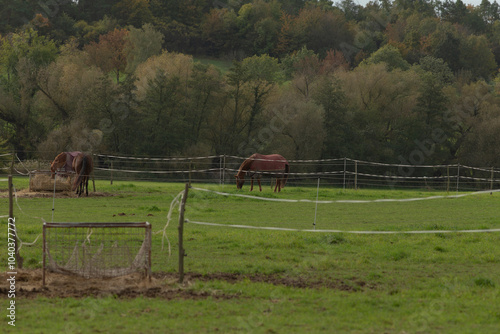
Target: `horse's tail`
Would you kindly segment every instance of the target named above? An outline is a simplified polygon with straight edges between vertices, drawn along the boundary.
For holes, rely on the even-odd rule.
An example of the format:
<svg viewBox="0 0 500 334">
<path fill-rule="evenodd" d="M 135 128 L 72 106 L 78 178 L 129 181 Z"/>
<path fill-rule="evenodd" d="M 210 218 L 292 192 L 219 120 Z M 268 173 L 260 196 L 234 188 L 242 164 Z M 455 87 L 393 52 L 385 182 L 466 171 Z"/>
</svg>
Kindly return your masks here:
<svg viewBox="0 0 500 334">
<path fill-rule="evenodd" d="M 80 172 L 78 176 L 75 180 L 73 184 L 72 191 L 75 191 L 79 185 L 82 181 L 84 175 L 86 175 L 87 157 L 86 155 L 83 155 L 82 160 L 82 166 Z"/>
<path fill-rule="evenodd" d="M 283 188 L 286 184 L 288 178 L 289 172 L 289 164 L 287 164 L 289 163 L 285 164 L 285 169 L 284 176 L 281 180 L 281 188 Z"/>
</svg>

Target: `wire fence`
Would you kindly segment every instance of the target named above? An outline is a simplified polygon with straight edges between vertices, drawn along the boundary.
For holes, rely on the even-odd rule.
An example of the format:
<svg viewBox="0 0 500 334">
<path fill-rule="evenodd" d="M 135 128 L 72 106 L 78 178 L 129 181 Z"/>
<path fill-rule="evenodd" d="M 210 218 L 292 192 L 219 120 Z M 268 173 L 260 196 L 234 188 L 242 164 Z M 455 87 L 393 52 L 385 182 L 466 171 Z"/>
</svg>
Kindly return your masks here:
<svg viewBox="0 0 500 334">
<path fill-rule="evenodd" d="M 289 160 L 290 170 L 287 186 L 315 186 L 321 179 L 321 186 L 341 187 L 345 189 L 374 188 L 406 189 L 419 188 L 447 191 L 472 191 L 498 188 L 500 184 L 500 169 L 493 166 L 487 167 L 466 166 L 459 164 L 437 165 L 414 165 L 394 164 L 366 161 L 349 158 L 339 158 L 335 159 L 299 160 Z M 94 154 L 94 179 L 114 181 L 132 181 L 136 180 L 149 181 L 203 183 L 230 184 L 234 183 L 236 174 L 241 164 L 246 158 L 232 155 L 217 155 L 193 157 L 168 157 L 160 158 L 98 154 Z M 12 167 L 13 172 L 19 175 L 28 175 L 41 171 L 49 171 L 51 160 L 22 160 L 17 157 Z M 11 167 L 3 167 L 1 171 L 8 172 Z"/>
<path fill-rule="evenodd" d="M 479 190 L 492 192 L 499 188 L 500 180 L 499 169 L 492 167 L 473 167 L 456 164 L 446 165 L 412 165 L 390 164 L 364 161 L 347 158 L 307 160 L 290 160 L 290 173 L 287 186 L 316 186 L 321 179 L 321 186 L 355 189 L 364 188 L 426 188 L 438 190 L 457 191 Z M 234 176 L 245 157 L 224 155 L 218 156 L 159 158 L 131 157 L 95 154 L 95 178 L 101 180 L 136 181 L 134 180 L 225 184 L 234 183 Z M 410 230 L 409 228 L 416 224 L 413 218 L 407 222 L 409 229 L 379 231 L 376 228 L 370 231 L 357 231 L 345 229 L 318 229 L 275 226 L 264 226 L 237 225 L 229 223 L 209 222 L 190 220 L 188 225 L 206 228 L 221 227 L 226 228 L 255 229 L 283 231 L 358 233 L 386 234 L 405 233 L 464 233 L 499 232 L 498 228 L 480 229 L 472 228 L 468 229 L 462 228 L 455 230 L 440 229 L 430 230 L 425 226 L 420 230 Z M 10 167 L 4 167 L 4 171 L 13 171 L 19 175 L 29 175 L 37 171 L 50 169 L 50 161 L 38 160 L 21 160 L 16 155 L 16 162 Z M 190 254 L 196 254 L 192 259 L 203 260 L 205 255 L 212 257 L 216 256 L 225 259 L 224 250 L 229 246 L 220 244 L 221 253 L 207 255 L 200 244 L 198 249 L 190 249 Z M 4 179 L 0 175 L 0 183 Z M 193 247 L 193 241 L 188 246 Z"/>
</svg>

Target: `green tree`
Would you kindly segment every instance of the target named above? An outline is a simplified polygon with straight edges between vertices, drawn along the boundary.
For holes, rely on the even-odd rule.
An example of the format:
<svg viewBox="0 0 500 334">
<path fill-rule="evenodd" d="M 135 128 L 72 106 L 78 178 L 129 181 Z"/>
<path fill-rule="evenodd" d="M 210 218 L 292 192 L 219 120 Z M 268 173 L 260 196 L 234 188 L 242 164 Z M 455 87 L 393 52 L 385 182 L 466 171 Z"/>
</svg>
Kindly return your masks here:
<svg viewBox="0 0 500 334">
<path fill-rule="evenodd" d="M 79 0 L 77 3 L 78 12 L 79 12 L 82 19 L 88 22 L 93 22 L 98 21 L 102 19 L 107 15 L 112 12 L 112 9 L 115 4 L 119 2 L 119 0 Z"/>
<path fill-rule="evenodd" d="M 468 159 L 478 155 L 472 151 L 480 149 L 475 146 L 474 142 L 481 143 L 481 148 L 484 148 L 483 144 L 487 142 L 491 142 L 491 138 L 485 138 L 491 134 L 492 129 L 485 125 L 488 123 L 497 124 L 499 112 L 499 105 L 498 97 L 493 94 L 492 87 L 484 81 L 478 81 L 469 83 L 458 82 L 456 91 L 450 92 L 450 102 L 445 117 L 447 123 L 453 132 L 451 136 L 452 140 L 448 143 L 449 153 L 451 158 L 472 161 Z M 482 128 L 487 132 L 481 133 Z M 466 145 L 468 150 L 463 150 Z M 488 149 L 486 152 L 492 150 Z"/>
<path fill-rule="evenodd" d="M 325 10 L 318 7 L 307 7 L 300 11 L 295 23 L 298 27 L 296 31 L 300 34 L 298 38 L 303 41 L 306 47 L 323 57 L 325 56 L 327 51 L 333 49 L 340 49 L 343 43 L 353 44 L 353 36 L 346 19 L 342 12 L 337 9 Z"/>
<path fill-rule="evenodd" d="M 276 84 L 282 81 L 282 71 L 277 59 L 266 55 L 245 58 L 242 62 L 242 69 L 245 73 L 245 82 L 252 94 L 252 99 L 250 103 L 250 113 L 248 121 L 248 137 L 255 129 L 255 123 L 256 119 L 260 114 L 264 107 L 267 98 Z"/>
<path fill-rule="evenodd" d="M 7 83 L 11 83 L 11 78 L 17 76 L 17 67 L 21 59 L 25 59 L 34 65 L 35 70 L 50 63 L 56 59 L 58 50 L 54 42 L 45 36 L 39 36 L 35 30 L 31 29 L 27 29 L 26 31 L 5 37 L 1 40 L 2 44 L 0 50 L 0 72 L 5 75 L 7 79 Z"/>
<path fill-rule="evenodd" d="M 57 49 L 53 41 L 43 36 L 39 36 L 35 30 L 29 29 L 19 34 L 13 34 L 3 40 L 0 52 L 0 75 L 0 119 L 6 124 L 10 134 L 9 143 L 16 151 L 33 151 L 38 142 L 45 136 L 46 129 L 41 122 L 44 116 L 39 113 L 35 98 L 38 91 L 37 82 L 37 76 L 39 71 L 57 58 Z"/>
<path fill-rule="evenodd" d="M 292 88 L 288 87 L 283 87 L 281 92 L 274 102 L 267 107 L 265 113 L 268 119 L 268 131 L 261 134 L 261 144 L 254 147 L 264 152 L 278 152 L 290 159 L 318 159 L 321 155 L 324 141 L 326 137 L 324 118 L 324 111 L 322 107 L 311 100 L 306 100 L 301 96 L 296 94 Z M 295 170 L 295 172 L 300 172 L 300 170 Z"/>
<path fill-rule="evenodd" d="M 127 67 L 126 69 L 128 73 L 133 73 L 139 64 L 144 62 L 152 56 L 161 54 L 162 46 L 164 36 L 150 24 L 144 24 L 141 29 L 137 29 L 131 26 L 127 39 L 124 52 L 126 53 L 127 61 Z"/>
<path fill-rule="evenodd" d="M 322 63 L 318 56 L 312 51 L 304 47 L 285 58 L 283 61 L 283 65 L 286 79 L 292 79 L 292 83 L 297 92 L 307 98 L 309 97 L 309 88 L 319 74 L 322 68 Z"/>
<path fill-rule="evenodd" d="M 444 0 L 440 5 L 441 15 L 443 19 L 452 23 L 461 23 L 465 21 L 467 14 L 468 16 L 468 11 L 466 6 L 462 0 L 453 1 L 449 0 Z"/>
<path fill-rule="evenodd" d="M 200 27 L 205 52 L 210 56 L 217 56 L 226 54 L 233 55 L 239 48 L 238 32 L 237 19 L 237 15 L 234 11 L 227 8 L 223 8 L 219 9 L 213 9 L 207 14 L 204 17 Z"/>
<path fill-rule="evenodd" d="M 278 35 L 280 27 L 281 6 L 278 1 L 274 0 L 268 2 L 261 0 L 254 1 L 243 5 L 238 12 L 237 22 L 242 49 L 247 54 L 267 54 L 272 53 L 278 40 Z"/>
<path fill-rule="evenodd" d="M 16 67 L 16 76 L 13 85 L 5 86 L 0 86 L 0 119 L 4 121 L 8 126 L 10 134 L 9 143 L 15 151 L 22 152 L 33 152 L 39 141 L 45 136 L 46 130 L 41 121 L 42 115 L 39 114 L 35 104 L 35 96 L 37 92 L 36 79 L 36 74 L 38 70 L 34 63 L 24 56 L 19 61 Z"/>
<path fill-rule="evenodd" d="M 480 36 L 470 35 L 463 41 L 460 56 L 461 67 L 471 72 L 473 79 L 489 79 L 494 74 L 498 67 L 495 61 L 495 58 L 488 44 L 488 41 L 485 36 Z"/>
<path fill-rule="evenodd" d="M 154 22 L 155 28 L 159 30 L 165 37 L 165 43 L 168 47 L 169 51 L 174 51 L 188 53 L 195 53 L 199 52 L 199 47 L 203 42 L 201 35 L 200 25 L 203 20 L 203 15 L 209 11 L 213 7 L 213 3 L 205 0 L 172 0 L 168 1 L 156 0 L 150 0 L 150 9 L 154 16 Z"/>
<path fill-rule="evenodd" d="M 98 43 L 101 35 L 104 35 L 112 31 L 118 27 L 118 21 L 108 16 L 104 16 L 101 20 L 94 22 L 90 25 L 87 21 L 81 20 L 76 22 L 74 28 L 76 31 L 76 37 L 79 42 L 79 46 L 83 48 L 86 45 L 92 42 Z"/>
<path fill-rule="evenodd" d="M 140 140 L 139 148 L 141 152 L 150 155 L 170 155 L 181 154 L 184 146 L 184 132 L 186 128 L 185 121 L 181 112 L 179 112 L 182 102 L 182 93 L 179 86 L 180 82 L 179 77 L 167 73 L 159 69 L 153 78 L 148 80 L 148 84 L 145 98 L 139 102 L 140 115 L 142 116 L 141 127 L 143 136 Z"/>
<path fill-rule="evenodd" d="M 463 41 L 455 29 L 449 23 L 439 25 L 435 31 L 430 34 L 424 43 L 423 49 L 427 54 L 444 60 L 454 72 L 459 71 L 461 68 L 460 60 Z"/>
<path fill-rule="evenodd" d="M 131 25 L 138 28 L 144 25 L 153 21 L 153 15 L 150 9 L 148 0 L 120 0 L 113 6 L 112 11 L 115 17 L 119 20 L 122 25 Z"/>
<path fill-rule="evenodd" d="M 389 45 L 385 45 L 374 53 L 368 58 L 363 61 L 360 65 L 369 65 L 373 64 L 384 63 L 387 65 L 387 70 L 391 71 L 395 69 L 406 70 L 410 69 L 410 64 L 405 60 L 403 58 L 400 52 L 396 47 Z"/>
<path fill-rule="evenodd" d="M 9 146 L 6 138 L 1 138 L 8 135 L 6 133 L 2 133 L 2 136 L 0 136 L 0 169 L 2 169 L 7 166 L 8 166 L 8 163 L 12 161 L 12 156 L 8 155 L 9 150 Z M 0 119 L 0 126 L 2 122 Z"/>
<path fill-rule="evenodd" d="M 0 34 L 9 33 L 22 26 L 28 23 L 33 17 L 35 13 L 36 8 L 38 7 L 36 1 L 22 1 L 0 0 Z"/>
<path fill-rule="evenodd" d="M 191 111 L 187 114 L 187 122 L 190 126 L 189 131 L 190 145 L 198 145 L 202 144 L 202 134 L 206 132 L 208 121 L 212 112 L 217 106 L 217 100 L 221 94 L 223 85 L 221 73 L 211 66 L 195 63 L 188 84 L 190 89 L 188 101 L 189 105 L 187 109 Z"/>
<path fill-rule="evenodd" d="M 480 6 L 475 8 L 479 13 L 480 16 L 486 24 L 493 24 L 495 21 L 500 20 L 500 9 L 499 5 L 496 1 L 492 2 L 488 0 L 482 0 Z"/>
<path fill-rule="evenodd" d="M 326 133 L 323 149 L 321 154 L 322 158 L 333 158 L 349 156 L 356 150 L 353 146 L 356 142 L 353 136 L 354 131 L 348 110 L 346 95 L 342 87 L 342 83 L 334 73 L 321 76 L 313 90 L 312 97 L 315 102 L 323 108 L 324 112 L 324 126 Z"/>
<path fill-rule="evenodd" d="M 419 64 L 421 69 L 428 72 L 433 76 L 434 76 L 438 83 L 443 86 L 447 84 L 453 83 L 454 79 L 453 73 L 447 64 L 443 60 L 439 58 L 435 58 L 431 56 L 427 56 L 420 59 Z"/>
<path fill-rule="evenodd" d="M 151 57 L 145 62 L 139 65 L 134 74 L 136 79 L 133 83 L 135 88 L 134 93 L 138 112 L 132 117 L 140 126 L 134 132 L 138 135 L 136 152 L 149 152 L 149 154 L 182 154 L 185 147 L 192 144 L 192 135 L 188 133 L 189 127 L 188 120 L 193 120 L 194 110 L 189 109 L 193 104 L 191 92 L 190 80 L 193 69 L 192 57 L 181 54 L 165 52 L 160 55 Z"/>
<path fill-rule="evenodd" d="M 424 145 L 431 154 L 427 154 L 427 162 L 439 164 L 450 160 L 449 145 L 453 137 L 453 131 L 446 117 L 448 110 L 450 101 L 449 92 L 451 86 L 455 81 L 453 74 L 447 64 L 441 59 L 428 56 L 421 59 L 419 66 L 415 68 L 420 78 L 418 90 L 419 94 L 416 105 L 414 110 L 418 120 L 413 129 L 414 134 L 413 136 L 419 145 Z"/>
<path fill-rule="evenodd" d="M 367 159 L 378 161 L 387 161 L 396 162 L 399 155 L 405 156 L 415 148 L 413 141 L 416 137 L 415 125 L 418 120 L 414 111 L 418 96 L 419 76 L 413 71 L 403 71 L 399 70 L 387 71 L 385 64 L 376 64 L 368 66 L 359 66 L 353 72 L 338 73 L 342 86 L 347 98 L 349 112 L 352 113 L 352 127 L 356 129 L 355 137 L 357 141 L 354 145 L 359 151 L 355 152 L 357 156 L 361 156 Z"/>
</svg>

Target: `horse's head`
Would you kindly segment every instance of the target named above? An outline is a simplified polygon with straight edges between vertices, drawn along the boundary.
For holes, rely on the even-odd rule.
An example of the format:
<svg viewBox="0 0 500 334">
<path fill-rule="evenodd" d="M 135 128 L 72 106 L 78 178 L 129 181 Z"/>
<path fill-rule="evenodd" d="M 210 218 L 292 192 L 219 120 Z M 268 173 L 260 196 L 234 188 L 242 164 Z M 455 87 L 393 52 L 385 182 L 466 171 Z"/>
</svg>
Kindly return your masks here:
<svg viewBox="0 0 500 334">
<path fill-rule="evenodd" d="M 244 174 L 242 173 L 240 174 L 235 175 L 236 179 L 237 190 L 238 189 L 242 189 L 242 187 L 244 183 L 245 179 L 244 181 Z"/>
<path fill-rule="evenodd" d="M 57 169 L 62 167 L 65 165 L 66 161 L 66 154 L 63 152 L 58 155 L 51 164 L 50 171 L 51 169 L 51 178 L 54 178 Z"/>
</svg>

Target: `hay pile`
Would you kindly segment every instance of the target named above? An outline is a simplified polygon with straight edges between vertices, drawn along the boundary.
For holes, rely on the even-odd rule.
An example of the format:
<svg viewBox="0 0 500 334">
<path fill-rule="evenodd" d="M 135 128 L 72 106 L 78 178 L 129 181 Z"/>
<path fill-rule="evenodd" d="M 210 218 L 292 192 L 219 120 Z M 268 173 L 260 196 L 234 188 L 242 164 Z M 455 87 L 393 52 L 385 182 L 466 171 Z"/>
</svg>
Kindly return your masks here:
<svg viewBox="0 0 500 334">
<path fill-rule="evenodd" d="M 36 172 L 32 172 L 30 179 L 30 191 L 54 191 L 54 179 L 52 179 L 50 173 Z M 56 181 L 55 187 L 56 186 L 55 190 L 59 192 L 62 191 L 71 191 L 71 187 L 74 175 L 70 174 L 69 176 L 56 175 L 55 181 Z"/>
</svg>

